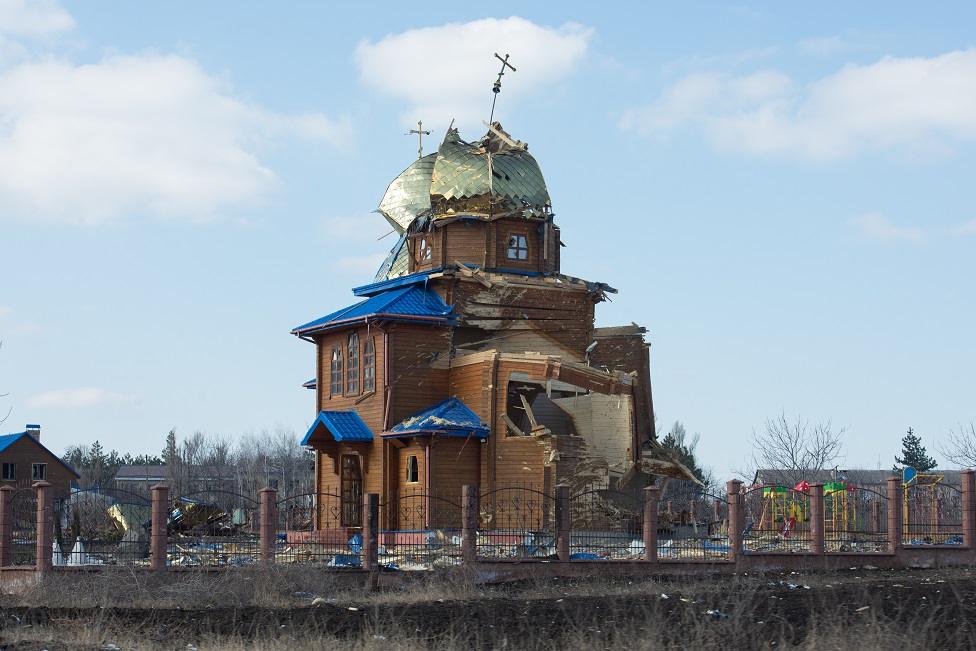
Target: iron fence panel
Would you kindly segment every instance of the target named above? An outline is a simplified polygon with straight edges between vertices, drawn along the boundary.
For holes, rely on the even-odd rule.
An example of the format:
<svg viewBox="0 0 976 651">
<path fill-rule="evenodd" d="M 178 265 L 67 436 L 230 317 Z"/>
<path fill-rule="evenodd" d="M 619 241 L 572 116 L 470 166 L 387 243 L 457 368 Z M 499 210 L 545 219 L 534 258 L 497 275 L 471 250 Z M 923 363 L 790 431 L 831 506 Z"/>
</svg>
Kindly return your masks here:
<svg viewBox="0 0 976 651">
<path fill-rule="evenodd" d="M 530 485 L 515 485 L 495 489 L 482 494 L 479 500 L 479 524 L 476 547 L 478 556 L 490 560 L 507 559 L 556 558 L 556 524 L 555 520 L 556 504 L 554 495 L 548 494 Z"/>
<path fill-rule="evenodd" d="M 963 544 L 962 529 L 962 498 L 960 488 L 940 481 L 929 483 L 912 483 L 905 487 L 903 497 L 903 545 L 959 545 Z"/>
<path fill-rule="evenodd" d="M 320 563 L 330 567 L 362 567 L 363 540 L 361 527 L 349 526 L 348 520 L 351 510 L 349 504 L 339 494 L 326 492 L 294 495 L 279 500 L 276 504 L 276 536 L 274 548 L 275 563 Z"/>
<path fill-rule="evenodd" d="M 742 499 L 744 514 L 743 547 L 744 553 L 802 553 L 811 551 L 812 540 L 810 526 L 810 496 L 807 492 L 788 487 L 771 485 L 759 485 L 751 488 L 744 493 Z"/>
<path fill-rule="evenodd" d="M 378 563 L 383 567 L 406 570 L 417 569 L 429 569 L 457 565 L 461 563 L 462 507 L 457 501 L 458 496 L 448 497 L 418 490 L 402 493 L 381 505 L 381 511 L 384 515 L 386 527 L 380 530 L 378 538 Z"/>
<path fill-rule="evenodd" d="M 883 553 L 889 551 L 889 541 L 887 519 L 889 504 L 886 496 L 873 490 L 839 483 L 824 485 L 824 530 L 825 552 L 830 553 Z"/>
<path fill-rule="evenodd" d="M 149 500 L 142 495 L 119 489 L 104 490 L 95 487 L 73 491 L 66 497 L 55 500 L 53 504 L 54 537 L 53 542 L 52 561 L 55 566 L 126 565 L 147 565 L 149 560 L 150 521 L 151 507 Z"/>
<path fill-rule="evenodd" d="M 167 564 L 175 566 L 232 566 L 253 564 L 260 559 L 260 550 L 258 524 L 258 502 L 250 496 L 221 489 L 195 491 L 173 498 L 167 524 Z"/>
<path fill-rule="evenodd" d="M 13 566 L 27 566 L 34 565 L 36 561 L 36 539 L 37 505 L 36 496 L 33 488 L 17 488 L 11 499 L 12 531 L 11 562 Z"/>
<path fill-rule="evenodd" d="M 690 482 L 678 482 L 691 484 L 679 492 L 687 499 L 682 500 L 683 508 L 676 509 L 674 499 L 659 504 L 658 525 L 657 557 L 662 562 L 695 560 L 700 561 L 726 561 L 730 559 L 727 522 L 728 504 L 725 498 L 702 491 L 701 487 Z"/>
</svg>

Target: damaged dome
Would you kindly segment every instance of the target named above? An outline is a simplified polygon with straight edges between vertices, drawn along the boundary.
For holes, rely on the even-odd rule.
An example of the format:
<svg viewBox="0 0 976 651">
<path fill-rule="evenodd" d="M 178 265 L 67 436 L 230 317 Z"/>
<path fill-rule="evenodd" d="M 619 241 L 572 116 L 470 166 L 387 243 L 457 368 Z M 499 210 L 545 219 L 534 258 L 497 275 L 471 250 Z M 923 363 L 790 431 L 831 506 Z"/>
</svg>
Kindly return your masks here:
<svg viewBox="0 0 976 651">
<path fill-rule="evenodd" d="M 419 215 L 432 213 L 432 217 L 462 213 L 480 215 L 505 213 L 544 214 L 549 212 L 551 202 L 540 167 L 523 142 L 512 139 L 496 121 L 480 141 L 472 144 L 461 140 L 457 129 L 449 129 L 437 152 L 417 159 L 391 182 L 377 210 L 400 234 L 407 230 Z"/>
</svg>

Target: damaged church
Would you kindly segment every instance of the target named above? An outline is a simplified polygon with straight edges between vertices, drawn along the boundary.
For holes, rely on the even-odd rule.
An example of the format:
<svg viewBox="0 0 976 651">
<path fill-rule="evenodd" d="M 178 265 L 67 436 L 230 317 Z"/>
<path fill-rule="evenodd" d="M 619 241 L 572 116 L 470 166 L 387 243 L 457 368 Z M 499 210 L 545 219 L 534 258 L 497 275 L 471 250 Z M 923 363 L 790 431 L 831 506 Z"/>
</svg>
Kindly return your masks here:
<svg viewBox="0 0 976 651">
<path fill-rule="evenodd" d="M 636 491 L 652 481 L 651 474 L 688 477 L 687 470 L 660 453 L 655 437 L 648 346 L 642 326 L 594 327 L 594 310 L 615 288 L 561 273 L 561 237 L 542 172 L 526 144 L 511 137 L 496 121 L 481 140 L 466 143 L 451 127 L 436 152 L 419 158 L 391 182 L 377 210 L 400 236 L 371 283 L 352 289 L 359 302 L 294 328 L 291 333 L 315 345 L 317 377 L 304 386 L 314 389 L 317 415 L 301 444 L 314 449 L 317 493 L 342 495 L 342 527 L 360 526 L 362 494 L 377 493 L 385 504 L 410 491 L 459 499 L 464 484 L 486 493 L 509 485 L 531 486 L 549 495 L 556 484 L 569 484 L 574 492 L 596 485 Z M 387 513 L 381 526 L 396 527 Z"/>
</svg>

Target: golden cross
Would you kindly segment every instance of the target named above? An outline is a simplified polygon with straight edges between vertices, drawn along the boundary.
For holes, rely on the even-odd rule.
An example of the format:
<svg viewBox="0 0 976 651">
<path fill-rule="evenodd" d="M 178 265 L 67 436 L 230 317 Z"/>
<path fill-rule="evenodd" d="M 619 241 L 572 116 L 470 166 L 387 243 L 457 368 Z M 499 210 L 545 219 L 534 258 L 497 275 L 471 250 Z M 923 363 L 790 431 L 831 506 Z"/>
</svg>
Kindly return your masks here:
<svg viewBox="0 0 976 651">
<path fill-rule="evenodd" d="M 423 130 L 422 125 L 422 121 L 418 119 L 418 130 L 411 129 L 406 135 L 418 134 L 418 159 L 423 157 L 422 141 L 423 135 L 431 135 L 431 131 L 427 130 Z"/>
<path fill-rule="evenodd" d="M 489 123 L 493 123 L 493 115 L 498 94 L 500 93 L 501 87 L 501 79 L 505 72 L 506 67 L 510 69 L 513 73 L 517 69 L 508 62 L 509 56 L 507 52 L 503 59 L 497 52 L 493 55 L 501 61 L 501 67 L 496 80 L 493 86 L 493 91 L 494 95 Z"/>
</svg>

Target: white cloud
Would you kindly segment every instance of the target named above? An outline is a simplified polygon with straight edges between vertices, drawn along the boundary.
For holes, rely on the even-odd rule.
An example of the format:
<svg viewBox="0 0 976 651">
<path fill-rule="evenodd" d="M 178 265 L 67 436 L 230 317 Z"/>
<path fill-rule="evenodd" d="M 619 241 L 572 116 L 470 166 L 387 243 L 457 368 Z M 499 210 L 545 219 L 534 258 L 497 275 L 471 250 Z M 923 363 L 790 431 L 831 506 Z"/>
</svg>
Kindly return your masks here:
<svg viewBox="0 0 976 651">
<path fill-rule="evenodd" d="M 71 29 L 74 25 L 74 21 L 70 14 L 57 3 L 50 0 L 0 0 L 0 35 L 5 34 L 23 37 L 41 37 Z"/>
<path fill-rule="evenodd" d="M 362 82 L 378 91 L 407 101 L 409 109 L 403 116 L 404 124 L 415 123 L 418 118 L 431 125 L 446 125 L 455 117 L 462 126 L 481 126 L 481 120 L 487 120 L 492 98 L 491 88 L 500 66 L 493 53 L 509 54 L 517 72 L 504 75 L 499 111 L 503 116 L 521 98 L 569 75 L 584 57 L 593 31 L 576 23 L 567 23 L 557 28 L 541 26 L 517 16 L 504 19 L 488 18 L 468 22 L 414 29 L 386 36 L 375 42 L 363 41 L 357 46 L 356 57 Z"/>
<path fill-rule="evenodd" d="M 924 238 L 924 231 L 916 227 L 906 227 L 896 225 L 879 213 L 867 213 L 851 219 L 851 224 L 857 228 L 863 235 L 872 239 L 887 241 L 896 241 L 917 242 Z"/>
<path fill-rule="evenodd" d="M 976 137 L 976 48 L 933 57 L 904 58 L 886 57 L 871 65 L 848 65 L 837 72 L 806 85 L 799 85 L 779 72 L 763 72 L 745 76 L 714 74 L 691 75 L 677 82 L 651 104 L 624 112 L 619 126 L 646 136 L 665 136 L 682 127 L 700 130 L 713 145 L 723 150 L 765 155 L 786 155 L 815 159 L 830 159 L 852 156 L 865 151 L 898 148 L 933 149 Z"/>
<path fill-rule="evenodd" d="M 976 235 L 976 217 L 964 223 L 959 226 L 954 230 L 954 234 L 962 236 L 969 236 Z"/>
<path fill-rule="evenodd" d="M 48 391 L 37 394 L 28 398 L 25 404 L 30 408 L 82 408 L 110 404 L 120 404 L 132 401 L 130 396 L 93 387 L 78 388 Z"/>
<path fill-rule="evenodd" d="M 226 207 L 255 201 L 276 184 L 276 175 L 258 157 L 259 146 L 269 139 L 290 136 L 341 145 L 347 141 L 351 128 L 348 121 L 330 119 L 320 114 L 281 115 L 235 98 L 226 84 L 204 72 L 193 60 L 181 56 L 143 55 L 110 57 L 96 64 L 78 65 L 55 61 L 23 63 L 0 72 L 0 214 L 25 218 L 91 224 L 134 213 L 199 219 L 211 217 Z"/>
</svg>

